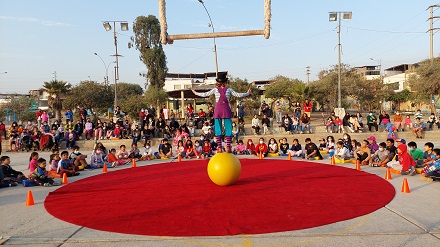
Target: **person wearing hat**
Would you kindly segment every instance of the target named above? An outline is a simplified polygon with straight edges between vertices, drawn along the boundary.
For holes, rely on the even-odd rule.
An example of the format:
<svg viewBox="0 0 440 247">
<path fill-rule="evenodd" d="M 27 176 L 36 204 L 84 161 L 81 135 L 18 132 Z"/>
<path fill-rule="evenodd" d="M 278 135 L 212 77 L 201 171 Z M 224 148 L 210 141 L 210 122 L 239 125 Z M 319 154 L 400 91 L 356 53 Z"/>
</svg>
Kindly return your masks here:
<svg viewBox="0 0 440 247">
<path fill-rule="evenodd" d="M 368 146 L 368 147 L 373 154 L 379 149 L 379 145 L 377 144 L 376 139 L 374 136 L 371 136 L 367 139 L 369 143 Z"/>
<path fill-rule="evenodd" d="M 200 97 L 208 97 L 211 95 L 215 95 L 215 102 L 216 102 L 214 110 L 214 122 L 216 141 L 220 153 L 222 149 L 222 130 L 224 125 L 225 133 L 226 151 L 230 153 L 232 152 L 231 144 L 232 140 L 232 120 L 233 114 L 230 107 L 229 102 L 231 95 L 238 97 L 245 97 L 251 94 L 250 88 L 247 93 L 238 93 L 233 90 L 227 86 L 228 80 L 225 73 L 220 73 L 216 79 L 216 87 L 209 91 L 205 93 L 199 93 L 192 89 L 192 92 L 196 95 Z"/>
</svg>

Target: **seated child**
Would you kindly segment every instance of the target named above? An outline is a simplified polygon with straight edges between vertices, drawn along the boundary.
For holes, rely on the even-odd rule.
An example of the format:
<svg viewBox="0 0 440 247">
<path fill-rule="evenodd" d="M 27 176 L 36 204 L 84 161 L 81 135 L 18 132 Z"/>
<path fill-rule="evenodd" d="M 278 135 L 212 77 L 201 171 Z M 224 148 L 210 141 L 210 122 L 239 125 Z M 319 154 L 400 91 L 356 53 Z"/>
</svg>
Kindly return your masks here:
<svg viewBox="0 0 440 247">
<path fill-rule="evenodd" d="M 54 181 L 53 178 L 49 177 L 47 172 L 46 169 L 46 160 L 43 158 L 39 158 L 38 161 L 39 166 L 35 169 L 33 173 L 31 174 L 30 179 L 33 182 L 39 184 L 40 186 L 49 187 L 53 185 L 54 185 Z M 60 184 L 55 184 L 57 185 L 59 185 Z"/>
<path fill-rule="evenodd" d="M 415 175 L 415 170 L 416 164 L 414 160 L 407 151 L 407 147 L 406 144 L 400 144 L 397 148 L 398 155 L 398 159 L 401 166 L 401 175 Z M 396 167 L 392 167 L 395 169 L 396 169 Z"/>
<path fill-rule="evenodd" d="M 38 167 L 38 163 L 39 155 L 37 152 L 32 152 L 30 157 L 29 166 L 29 171 L 30 173 L 34 172 L 37 167 Z"/>
<path fill-rule="evenodd" d="M 281 138 L 281 142 L 279 146 L 279 155 L 282 156 L 287 156 L 288 154 L 289 148 L 289 144 L 287 142 L 287 138 L 283 138 L 282 140 Z"/>
<path fill-rule="evenodd" d="M 99 147 L 97 147 L 93 153 L 91 157 L 91 161 L 90 165 L 92 169 L 103 168 L 104 166 L 105 163 L 106 165 L 107 166 L 111 166 L 111 164 L 108 164 L 104 159 L 102 149 Z"/>
<path fill-rule="evenodd" d="M 176 149 L 176 159 L 179 155 L 181 158 L 185 158 L 186 156 L 185 148 L 183 144 L 183 140 L 178 140 L 177 146 Z"/>
<path fill-rule="evenodd" d="M 301 144 L 299 144 L 299 140 L 295 138 L 292 145 L 288 151 L 291 155 L 291 157 L 303 157 L 303 152 Z"/>
<path fill-rule="evenodd" d="M 253 139 L 248 139 L 245 151 L 245 153 L 249 155 L 251 154 L 255 154 L 255 146 L 252 140 Z"/>
<path fill-rule="evenodd" d="M 440 149 L 436 148 L 432 150 L 435 155 L 437 157 L 430 162 L 422 169 L 422 173 L 421 174 L 423 179 L 422 180 L 432 181 L 432 178 L 434 178 L 438 179 L 440 176 Z"/>
<path fill-rule="evenodd" d="M 327 146 L 326 141 L 324 138 L 320 138 L 322 139 L 319 139 L 319 144 L 318 148 L 321 152 L 322 151 L 326 150 Z"/>
<path fill-rule="evenodd" d="M 127 164 L 129 161 L 129 154 L 126 150 L 126 146 L 125 145 L 121 145 L 120 148 L 119 152 L 116 154 L 116 158 L 117 156 L 118 160 L 120 160 L 124 161 L 124 164 Z"/>
<path fill-rule="evenodd" d="M 203 153 L 202 152 L 202 145 L 201 147 L 200 142 L 199 140 L 195 140 L 195 151 L 199 154 Z"/>
<path fill-rule="evenodd" d="M 317 159 L 322 160 L 323 158 L 320 153 L 318 147 L 312 142 L 310 138 L 306 138 L 305 141 L 306 145 L 305 146 L 305 159 Z"/>
<path fill-rule="evenodd" d="M 86 168 L 90 169 L 90 165 L 89 167 L 86 160 L 87 156 L 88 155 L 82 155 L 79 151 L 80 147 L 76 145 L 75 145 L 71 154 L 69 155 L 69 159 L 71 159 L 73 163 L 77 168 L 81 166 L 82 166 L 85 168 Z"/>
<path fill-rule="evenodd" d="M 241 155 L 245 154 L 246 148 L 243 142 L 243 140 L 239 140 L 237 145 L 236 146 L 233 151 L 233 154 L 237 155 Z"/>
<path fill-rule="evenodd" d="M 360 161 L 361 163 L 361 165 L 368 165 L 371 158 L 371 153 L 369 147 L 368 149 L 368 144 L 369 144 L 368 140 L 363 140 L 360 147 L 359 147 L 354 151 L 354 155 L 355 159 Z"/>
<path fill-rule="evenodd" d="M 423 164 L 424 155 L 423 151 L 418 148 L 417 149 L 417 144 L 414 142 L 412 141 L 408 143 L 409 152 L 411 156 L 412 156 L 416 163 L 416 168 L 420 168 L 424 167 Z"/>
<path fill-rule="evenodd" d="M 261 137 L 259 140 L 259 142 L 255 147 L 255 155 L 260 155 L 260 154 L 264 156 L 265 157 L 267 156 L 268 152 L 268 148 L 267 144 L 264 143 L 264 138 Z"/>
<path fill-rule="evenodd" d="M 325 150 L 327 150 L 329 153 L 334 152 L 335 146 L 335 140 L 333 136 L 328 136 L 327 139 Z"/>
<path fill-rule="evenodd" d="M 130 153 L 129 151 L 129 155 L 128 157 L 132 159 L 139 159 L 143 156 L 140 153 L 140 151 L 138 147 L 137 148 L 137 143 L 132 143 Z"/>
<path fill-rule="evenodd" d="M 16 182 L 20 182 L 25 179 L 26 179 L 25 175 L 21 172 L 14 170 L 10 165 L 10 157 L 6 156 L 1 156 L 3 157 L 0 157 L 1 166 L 1 170 L 4 176 L 12 181 Z"/>
<path fill-rule="evenodd" d="M 58 165 L 61 158 L 60 159 L 59 150 L 57 148 L 53 148 L 55 149 L 52 149 L 52 153 L 49 160 L 50 165 L 49 172 L 50 170 L 57 171 L 58 169 Z"/>
<path fill-rule="evenodd" d="M 208 139 L 204 139 L 204 143 L 202 149 L 201 157 L 203 158 L 207 158 L 212 156 L 213 154 L 212 147 L 211 149 L 210 141 Z"/>
<path fill-rule="evenodd" d="M 349 151 L 347 147 L 345 147 L 343 142 L 342 141 L 338 141 L 337 143 L 337 147 L 335 151 L 335 159 L 342 160 L 348 160 L 350 157 Z"/>
<path fill-rule="evenodd" d="M 379 142 L 379 147 L 377 151 L 372 155 L 370 161 L 370 165 L 374 167 L 385 167 L 387 163 L 388 159 L 389 152 L 388 151 L 386 148 L 386 144 L 385 142 L 381 142 L 380 144 Z"/>
<path fill-rule="evenodd" d="M 112 148 L 110 151 L 110 152 L 107 157 L 108 162 L 110 163 L 113 168 L 117 166 L 123 165 L 127 162 L 125 160 L 117 158 L 116 151 L 116 149 Z"/>
<path fill-rule="evenodd" d="M 17 182 L 15 182 L 6 178 L 2 171 L 2 169 L 0 169 L 0 188 L 4 187 L 8 187 L 17 186 Z"/>
<path fill-rule="evenodd" d="M 195 149 L 191 140 L 188 139 L 185 144 L 186 148 L 186 158 L 192 159 L 193 158 L 198 158 L 200 157 L 196 150 Z"/>
<path fill-rule="evenodd" d="M 274 155 L 278 155 L 278 145 L 275 139 L 274 138 L 270 138 L 268 146 L 268 154 Z"/>
<path fill-rule="evenodd" d="M 168 143 L 168 139 L 165 138 L 161 141 L 163 141 L 162 145 L 161 145 L 159 150 L 159 154 L 158 154 L 161 159 L 168 159 L 172 157 L 173 155 L 172 148 L 171 144 Z"/>
<path fill-rule="evenodd" d="M 80 175 L 75 171 L 77 171 L 77 167 L 73 164 L 73 161 L 69 159 L 69 155 L 68 151 L 64 151 L 62 152 L 61 153 L 61 160 L 59 161 L 57 173 L 63 176 L 63 174 L 66 174 L 67 177 Z"/>
<path fill-rule="evenodd" d="M 149 160 L 154 159 L 153 151 L 151 147 L 150 142 L 145 142 L 143 150 L 143 154 L 142 155 L 141 160 Z"/>
</svg>

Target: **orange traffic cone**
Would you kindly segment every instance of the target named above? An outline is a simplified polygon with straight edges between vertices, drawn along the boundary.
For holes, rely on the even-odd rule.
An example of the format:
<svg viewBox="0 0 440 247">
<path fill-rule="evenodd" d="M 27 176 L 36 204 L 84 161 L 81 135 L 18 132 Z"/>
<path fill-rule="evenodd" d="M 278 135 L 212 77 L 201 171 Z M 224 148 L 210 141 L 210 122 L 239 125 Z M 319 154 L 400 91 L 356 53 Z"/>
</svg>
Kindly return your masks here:
<svg viewBox="0 0 440 247">
<path fill-rule="evenodd" d="M 335 158 L 333 155 L 331 158 L 331 162 L 330 163 L 331 165 L 335 165 Z"/>
<path fill-rule="evenodd" d="M 132 159 L 132 168 L 135 168 L 136 166 L 136 159 Z"/>
<path fill-rule="evenodd" d="M 402 188 L 401 192 L 406 193 L 410 193 L 410 189 L 408 183 L 407 178 L 404 178 L 402 186 Z"/>
<path fill-rule="evenodd" d="M 65 173 L 63 173 L 62 184 L 68 184 L 67 174 Z"/>
<path fill-rule="evenodd" d="M 391 172 L 389 168 L 386 169 L 386 174 L 385 179 L 387 180 L 391 180 L 392 179 Z"/>
<path fill-rule="evenodd" d="M 288 160 L 291 161 L 292 160 L 290 152 L 288 154 Z"/>
<path fill-rule="evenodd" d="M 102 173 L 103 171 L 104 173 L 108 171 L 107 166 L 104 162 Z"/>
<path fill-rule="evenodd" d="M 181 154 L 179 152 L 178 157 L 178 162 L 181 162 L 182 160 Z"/>
<path fill-rule="evenodd" d="M 360 165 L 360 160 L 356 160 L 356 170 L 361 170 Z"/>
<path fill-rule="evenodd" d="M 26 202 L 26 206 L 32 206 L 34 205 L 34 201 L 32 192 L 33 191 L 29 190 L 27 196 Z"/>
</svg>

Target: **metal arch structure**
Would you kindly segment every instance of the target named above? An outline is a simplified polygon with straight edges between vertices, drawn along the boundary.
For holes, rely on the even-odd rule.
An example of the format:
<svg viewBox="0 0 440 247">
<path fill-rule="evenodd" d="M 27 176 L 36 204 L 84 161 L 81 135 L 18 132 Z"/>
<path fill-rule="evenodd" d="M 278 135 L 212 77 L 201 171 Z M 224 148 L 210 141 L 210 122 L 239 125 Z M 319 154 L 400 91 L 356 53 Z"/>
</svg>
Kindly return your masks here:
<svg viewBox="0 0 440 247">
<path fill-rule="evenodd" d="M 231 37 L 244 36 L 263 35 L 267 40 L 270 36 L 270 32 L 271 10 L 271 0 L 264 0 L 264 29 L 260 30 L 250 30 L 227 32 L 218 32 L 206 33 L 186 34 L 168 35 L 167 31 L 166 12 L 166 0 L 158 0 L 159 10 L 159 21 L 161 25 L 161 40 L 162 44 L 173 44 L 174 40 L 195 39 L 210 38 Z"/>
</svg>

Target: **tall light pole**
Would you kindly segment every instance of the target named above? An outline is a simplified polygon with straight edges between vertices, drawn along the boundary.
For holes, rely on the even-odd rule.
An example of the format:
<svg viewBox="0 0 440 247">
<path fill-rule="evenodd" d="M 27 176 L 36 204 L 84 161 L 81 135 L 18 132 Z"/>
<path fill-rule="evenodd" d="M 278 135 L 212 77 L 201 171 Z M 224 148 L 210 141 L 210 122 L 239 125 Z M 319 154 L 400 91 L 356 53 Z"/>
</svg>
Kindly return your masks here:
<svg viewBox="0 0 440 247">
<path fill-rule="evenodd" d="M 352 12 L 329 12 L 329 20 L 330 22 L 334 21 L 338 21 L 338 32 L 337 30 L 338 36 L 338 108 L 342 108 L 341 87 L 341 34 L 341 19 L 352 19 Z"/>
<path fill-rule="evenodd" d="M 435 16 L 433 15 L 434 11 L 434 8 L 440 8 L 440 4 L 436 4 L 438 5 L 432 5 L 427 8 L 430 10 L 430 19 L 429 17 L 430 25 L 430 29 L 428 30 L 430 33 L 430 59 L 432 64 L 434 56 L 433 53 L 433 46 L 434 42 L 433 38 L 434 34 L 433 30 L 440 30 L 440 28 L 434 28 L 433 24 L 435 18 L 440 18 L 440 16 Z"/>
<path fill-rule="evenodd" d="M 110 64 L 115 63 L 117 62 L 113 61 L 106 65 L 106 64 L 102 57 L 100 56 L 98 55 L 100 54 L 95 53 L 93 54 L 100 58 L 101 61 L 103 62 L 106 74 L 105 75 L 104 79 L 104 83 L 107 87 L 109 81 L 108 78 L 108 69 L 110 65 Z"/>
<path fill-rule="evenodd" d="M 215 58 L 216 72 L 216 79 L 218 76 L 218 62 L 216 46 L 216 40 L 214 36 L 213 40 L 214 44 L 214 50 L 213 48 Z M 212 28 L 212 33 L 215 33 L 214 24 L 213 26 L 212 20 L 208 11 L 205 5 L 204 4 L 203 0 L 198 0 L 203 6 L 209 18 L 210 22 L 209 26 Z"/>
<path fill-rule="evenodd" d="M 112 28 L 110 24 L 110 22 L 114 23 L 113 24 L 113 28 L 114 32 L 113 31 L 115 50 L 115 54 L 111 56 L 115 56 L 115 60 L 116 64 L 115 69 L 115 77 L 114 79 L 115 85 L 114 92 L 115 90 L 114 97 L 114 109 L 116 109 L 117 103 L 117 82 L 119 79 L 119 67 L 118 60 L 119 56 L 123 56 L 119 54 L 118 53 L 117 38 L 116 27 L 116 23 L 120 23 L 121 29 L 123 31 L 128 31 L 128 23 L 127 21 L 105 21 L 104 20 L 103 25 L 106 31 L 110 31 Z"/>
</svg>

